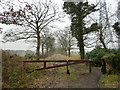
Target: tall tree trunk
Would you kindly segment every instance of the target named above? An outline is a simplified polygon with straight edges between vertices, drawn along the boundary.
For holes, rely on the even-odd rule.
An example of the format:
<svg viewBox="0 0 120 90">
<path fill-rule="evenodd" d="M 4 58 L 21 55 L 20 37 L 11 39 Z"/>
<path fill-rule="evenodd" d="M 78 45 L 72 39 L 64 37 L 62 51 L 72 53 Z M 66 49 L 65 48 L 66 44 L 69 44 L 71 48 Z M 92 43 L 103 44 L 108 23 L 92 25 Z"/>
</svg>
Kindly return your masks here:
<svg viewBox="0 0 120 90">
<path fill-rule="evenodd" d="M 49 52 L 48 49 L 48 45 L 47 47 L 47 57 Z"/>
<path fill-rule="evenodd" d="M 65 50 L 66 54 L 67 57 L 67 50 Z"/>
<path fill-rule="evenodd" d="M 103 34 L 101 29 L 100 31 L 100 35 L 99 38 L 100 36 L 100 41 L 102 44 L 105 50 L 107 51 L 107 48 L 103 38 Z"/>
<path fill-rule="evenodd" d="M 68 52 L 69 58 L 70 56 L 71 45 L 72 41 L 71 43 L 70 38 L 71 32 L 69 30 L 69 43 Z"/>
<path fill-rule="evenodd" d="M 44 57 L 44 44 L 42 42 L 42 57 Z"/>
<path fill-rule="evenodd" d="M 68 52 L 69 58 L 70 56 L 70 49 L 69 47 Z"/>
<path fill-rule="evenodd" d="M 105 50 L 107 51 L 107 48 L 103 40 L 101 38 L 100 41 L 102 44 Z"/>
<path fill-rule="evenodd" d="M 78 44 L 79 42 L 79 47 L 81 59 L 84 59 L 85 53 L 84 49 L 84 45 L 83 34 L 81 30 L 80 34 L 80 38 Z"/>
<path fill-rule="evenodd" d="M 120 49 L 120 32 L 118 35 L 118 49 Z"/>
<path fill-rule="evenodd" d="M 82 22 L 80 23 L 79 24 L 79 30 L 78 28 L 79 32 L 78 30 L 79 36 L 78 41 L 80 53 L 81 59 L 84 59 L 85 53 L 84 49 L 84 45 L 83 32 L 83 25 L 84 27 L 83 23 L 84 21 L 80 18 L 78 19 Z"/>
<path fill-rule="evenodd" d="M 40 58 L 40 36 L 41 35 L 37 34 L 37 43 L 36 56 L 37 60 L 41 59 Z"/>
</svg>

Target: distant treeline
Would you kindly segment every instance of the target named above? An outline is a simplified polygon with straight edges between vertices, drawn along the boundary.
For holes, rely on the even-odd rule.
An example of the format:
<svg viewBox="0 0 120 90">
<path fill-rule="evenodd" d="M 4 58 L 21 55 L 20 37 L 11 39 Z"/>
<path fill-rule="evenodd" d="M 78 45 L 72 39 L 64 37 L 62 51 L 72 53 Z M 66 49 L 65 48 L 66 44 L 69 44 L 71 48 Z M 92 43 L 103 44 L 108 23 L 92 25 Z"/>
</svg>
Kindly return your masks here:
<svg viewBox="0 0 120 90">
<path fill-rule="evenodd" d="M 27 51 L 23 50 L 3 50 L 6 51 L 12 54 L 23 55 L 27 55 L 25 54 L 29 55 L 27 54 L 31 55 L 35 54 L 35 52 L 30 50 L 25 50 Z"/>
</svg>

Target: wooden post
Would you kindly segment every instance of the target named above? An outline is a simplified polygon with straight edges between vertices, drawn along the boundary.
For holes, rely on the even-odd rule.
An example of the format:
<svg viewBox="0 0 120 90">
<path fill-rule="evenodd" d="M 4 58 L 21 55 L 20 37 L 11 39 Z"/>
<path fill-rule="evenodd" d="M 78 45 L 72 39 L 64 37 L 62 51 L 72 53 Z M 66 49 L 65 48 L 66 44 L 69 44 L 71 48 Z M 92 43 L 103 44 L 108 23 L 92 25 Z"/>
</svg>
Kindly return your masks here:
<svg viewBox="0 0 120 90">
<path fill-rule="evenodd" d="M 104 74 L 106 74 L 106 63 L 104 59 L 102 59 L 102 65 L 101 72 Z"/>
<path fill-rule="evenodd" d="M 67 74 L 70 74 L 68 67 L 68 59 L 67 62 Z"/>
<path fill-rule="evenodd" d="M 89 62 L 89 72 L 93 71 L 91 69 L 91 59 Z"/>
<path fill-rule="evenodd" d="M 23 67 L 27 73 L 26 66 L 25 64 L 27 63 L 23 62 Z"/>
<path fill-rule="evenodd" d="M 25 63 L 23 61 L 23 67 L 25 70 Z"/>
<path fill-rule="evenodd" d="M 46 67 L 46 62 L 44 62 L 44 70 Z"/>
</svg>

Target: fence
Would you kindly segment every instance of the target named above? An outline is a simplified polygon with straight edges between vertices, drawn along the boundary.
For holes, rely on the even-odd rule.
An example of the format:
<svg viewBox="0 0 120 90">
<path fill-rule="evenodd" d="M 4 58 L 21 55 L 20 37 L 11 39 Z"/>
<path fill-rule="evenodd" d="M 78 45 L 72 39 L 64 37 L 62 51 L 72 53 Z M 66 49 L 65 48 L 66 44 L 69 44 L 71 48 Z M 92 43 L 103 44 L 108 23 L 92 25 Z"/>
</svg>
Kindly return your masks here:
<svg viewBox="0 0 120 90">
<path fill-rule="evenodd" d="M 30 72 L 26 71 L 27 73 L 30 73 L 36 70 L 41 70 L 54 68 L 58 67 L 67 66 L 67 74 L 69 74 L 68 65 L 70 65 L 82 63 L 89 63 L 88 67 L 89 65 L 89 72 L 91 72 L 91 60 L 39 60 L 35 61 L 29 60 L 24 60 L 23 62 L 23 66 L 25 70 L 26 70 L 25 66 L 27 66 L 24 64 L 28 63 L 32 63 L 39 62 L 45 63 L 44 64 L 43 68 L 35 69 Z M 46 64 L 48 62 L 59 62 L 57 63 L 62 62 L 66 63 L 64 64 L 63 64 L 52 66 L 47 67 Z"/>
</svg>

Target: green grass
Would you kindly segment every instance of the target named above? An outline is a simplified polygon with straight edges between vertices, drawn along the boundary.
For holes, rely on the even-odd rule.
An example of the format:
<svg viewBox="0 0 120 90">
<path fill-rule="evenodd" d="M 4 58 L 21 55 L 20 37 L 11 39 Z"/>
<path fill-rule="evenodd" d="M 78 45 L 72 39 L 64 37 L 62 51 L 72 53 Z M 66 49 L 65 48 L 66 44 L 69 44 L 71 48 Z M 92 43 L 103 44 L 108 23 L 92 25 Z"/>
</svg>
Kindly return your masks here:
<svg viewBox="0 0 120 90">
<path fill-rule="evenodd" d="M 103 88 L 120 88 L 120 76 L 116 75 L 108 75 L 104 74 L 106 75 L 101 75 L 100 83 L 100 87 Z"/>
<path fill-rule="evenodd" d="M 18 55 L 23 58 L 26 56 L 24 55 Z"/>
<path fill-rule="evenodd" d="M 76 57 L 80 57 L 80 55 L 78 54 L 71 54 L 71 56 Z"/>
<path fill-rule="evenodd" d="M 76 58 L 81 59 L 80 55 L 78 54 L 71 54 L 71 57 L 75 57 Z"/>
<path fill-rule="evenodd" d="M 62 79 L 59 81 L 66 80 L 70 80 L 75 78 L 75 76 L 74 69 L 70 67 L 69 68 L 70 74 L 71 75 L 67 74 L 67 67 L 65 65 L 64 67 L 60 67 L 56 68 L 59 70 L 57 70 L 59 73 L 59 75 L 57 75 L 56 80 L 59 80 L 60 77 Z"/>
</svg>

